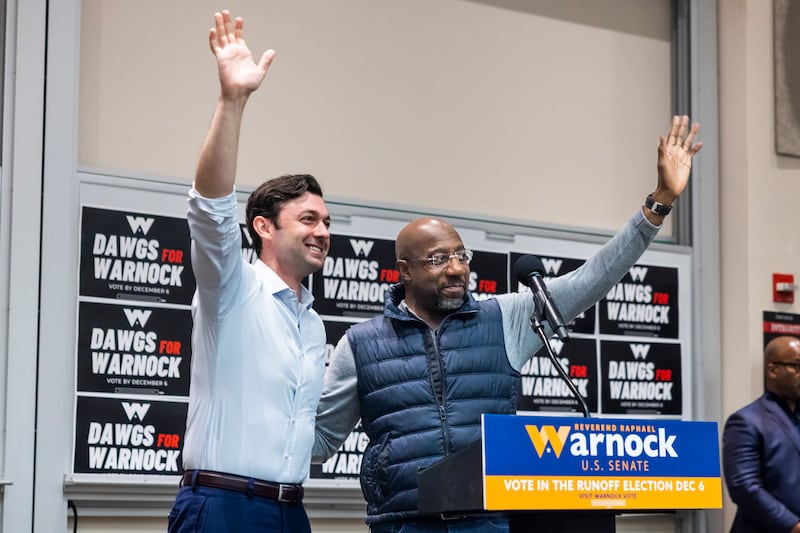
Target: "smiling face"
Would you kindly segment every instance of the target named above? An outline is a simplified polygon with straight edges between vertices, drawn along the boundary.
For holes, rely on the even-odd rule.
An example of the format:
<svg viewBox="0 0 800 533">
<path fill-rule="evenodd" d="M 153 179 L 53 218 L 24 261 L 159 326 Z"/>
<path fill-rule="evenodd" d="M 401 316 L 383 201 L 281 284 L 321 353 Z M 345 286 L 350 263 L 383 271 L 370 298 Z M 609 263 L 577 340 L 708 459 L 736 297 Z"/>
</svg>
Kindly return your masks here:
<svg viewBox="0 0 800 533">
<path fill-rule="evenodd" d="M 269 266 L 293 289 L 297 291 L 303 279 L 321 269 L 330 247 L 330 217 L 326 206 L 321 196 L 307 192 L 300 196 L 284 203 L 275 222 L 263 216 L 254 217 L 253 225 L 262 242 L 261 260 Z"/>
<path fill-rule="evenodd" d="M 453 255 L 464 250 L 464 245 L 459 235 L 454 228 L 444 221 L 433 218 L 422 218 L 409 223 L 398 235 L 396 242 L 397 265 L 405 288 L 406 304 L 418 315 L 431 325 L 437 325 L 446 315 L 459 308 L 466 301 L 470 269 L 468 263 L 459 261 L 456 257 L 450 257 L 443 265 L 435 266 L 426 260 L 435 254 Z"/>
</svg>

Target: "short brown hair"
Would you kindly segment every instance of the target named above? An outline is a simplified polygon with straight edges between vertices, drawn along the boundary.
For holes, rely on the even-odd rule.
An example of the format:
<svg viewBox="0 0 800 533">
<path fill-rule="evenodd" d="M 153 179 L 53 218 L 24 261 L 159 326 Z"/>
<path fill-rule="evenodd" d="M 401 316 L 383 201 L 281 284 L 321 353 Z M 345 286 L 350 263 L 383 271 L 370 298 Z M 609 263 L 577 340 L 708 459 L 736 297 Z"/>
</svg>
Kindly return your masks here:
<svg viewBox="0 0 800 533">
<path fill-rule="evenodd" d="M 278 216 L 286 202 L 299 197 L 308 192 L 322 197 L 323 195 L 321 187 L 318 182 L 311 174 L 297 174 L 295 175 L 285 175 L 268 180 L 262 184 L 249 196 L 246 208 L 246 222 L 248 231 L 252 239 L 257 255 L 260 255 L 262 247 L 261 239 L 253 227 L 253 220 L 258 216 L 265 217 L 278 227 Z"/>
</svg>

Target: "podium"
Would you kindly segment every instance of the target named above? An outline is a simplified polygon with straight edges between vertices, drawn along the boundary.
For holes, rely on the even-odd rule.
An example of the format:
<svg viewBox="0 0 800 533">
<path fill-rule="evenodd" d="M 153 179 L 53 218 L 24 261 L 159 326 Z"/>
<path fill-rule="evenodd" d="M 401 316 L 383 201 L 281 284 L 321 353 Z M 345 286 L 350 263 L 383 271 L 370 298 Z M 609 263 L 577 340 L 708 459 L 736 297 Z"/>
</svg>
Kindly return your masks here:
<svg viewBox="0 0 800 533">
<path fill-rule="evenodd" d="M 615 532 L 616 515 L 622 512 L 646 512 L 682 509 L 722 508 L 722 496 L 717 426 L 715 422 L 691 422 L 671 420 L 598 419 L 507 415 L 483 415 L 481 439 L 420 472 L 418 476 L 418 506 L 421 514 L 437 514 L 447 519 L 499 510 L 510 516 L 511 532 L 544 531 L 578 533 Z"/>
<path fill-rule="evenodd" d="M 418 501 L 419 511 L 424 514 L 438 514 L 446 518 L 477 514 L 486 512 L 483 501 L 482 456 L 482 441 L 476 441 L 462 450 L 453 454 L 419 473 L 418 478 Z M 615 533 L 615 513 L 611 511 L 518 511 L 507 511 L 510 521 L 510 533 L 525 533 L 533 531 L 545 531 L 551 533 Z"/>
</svg>

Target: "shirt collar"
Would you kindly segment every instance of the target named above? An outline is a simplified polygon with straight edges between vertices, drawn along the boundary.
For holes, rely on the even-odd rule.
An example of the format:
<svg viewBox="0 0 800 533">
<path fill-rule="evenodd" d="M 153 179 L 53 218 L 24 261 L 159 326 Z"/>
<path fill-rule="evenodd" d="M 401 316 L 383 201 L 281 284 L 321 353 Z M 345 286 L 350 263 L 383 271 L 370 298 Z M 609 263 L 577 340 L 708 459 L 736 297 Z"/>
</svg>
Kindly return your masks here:
<svg viewBox="0 0 800 533">
<path fill-rule="evenodd" d="M 295 297 L 294 291 L 264 262 L 259 259 L 254 264 L 256 271 L 269 291 L 274 295 L 283 298 L 290 298 Z M 301 284 L 299 304 L 307 308 L 311 308 L 315 299 L 312 294 L 305 285 Z"/>
<path fill-rule="evenodd" d="M 791 411 L 788 404 L 784 398 L 775 393 L 771 391 L 766 391 L 767 398 L 776 403 L 789 415 L 796 419 L 800 418 L 800 402 L 796 404 L 794 412 Z"/>
</svg>

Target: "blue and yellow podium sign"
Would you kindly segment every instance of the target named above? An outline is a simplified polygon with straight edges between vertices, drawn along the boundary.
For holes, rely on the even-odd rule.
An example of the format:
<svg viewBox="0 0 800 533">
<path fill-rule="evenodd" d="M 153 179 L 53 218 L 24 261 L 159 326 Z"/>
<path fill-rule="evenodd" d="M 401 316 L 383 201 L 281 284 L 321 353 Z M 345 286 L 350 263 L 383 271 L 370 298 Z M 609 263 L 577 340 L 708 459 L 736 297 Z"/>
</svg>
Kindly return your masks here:
<svg viewBox="0 0 800 533">
<path fill-rule="evenodd" d="M 595 419 L 590 418 L 483 415 L 483 461 L 484 507 L 488 510 L 574 510 L 607 509 L 633 510 L 721 508 L 722 502 L 717 423 L 713 422 L 693 422 L 672 420 Z"/>
</svg>

